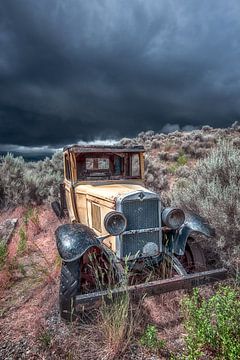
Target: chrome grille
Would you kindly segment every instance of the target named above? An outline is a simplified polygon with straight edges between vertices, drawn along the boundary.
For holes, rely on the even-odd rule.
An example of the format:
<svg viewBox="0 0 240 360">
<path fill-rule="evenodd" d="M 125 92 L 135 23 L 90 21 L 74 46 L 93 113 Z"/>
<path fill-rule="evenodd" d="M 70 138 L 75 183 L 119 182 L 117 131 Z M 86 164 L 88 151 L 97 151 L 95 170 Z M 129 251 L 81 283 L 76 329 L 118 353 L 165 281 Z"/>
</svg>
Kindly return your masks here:
<svg viewBox="0 0 240 360">
<path fill-rule="evenodd" d="M 160 243 L 160 231 L 151 231 L 150 229 L 159 228 L 159 198 L 146 198 L 142 200 L 138 199 L 140 198 L 130 199 L 128 198 L 122 201 L 122 211 L 127 219 L 127 226 L 126 231 L 137 230 L 145 229 L 146 232 L 136 232 L 128 234 L 124 234 L 121 236 L 122 250 L 122 257 L 128 256 L 132 256 L 139 252 L 141 254 L 145 245 L 150 242 L 156 244 L 159 249 Z M 149 232 L 146 230 L 149 229 Z"/>
<path fill-rule="evenodd" d="M 145 233 L 127 234 L 122 236 L 123 256 L 123 257 L 128 256 L 132 256 L 139 252 L 141 254 L 143 251 L 144 246 L 149 242 L 155 243 L 155 244 L 159 246 L 159 233 L 158 231 L 156 232 L 149 233 Z"/>
<path fill-rule="evenodd" d="M 159 208 L 158 204 L 159 200 L 157 199 L 149 199 L 141 200 L 138 199 L 134 200 L 125 200 L 122 204 L 122 208 L 123 212 L 127 219 L 127 226 L 126 230 L 134 230 L 141 229 L 154 228 L 159 226 Z"/>
</svg>

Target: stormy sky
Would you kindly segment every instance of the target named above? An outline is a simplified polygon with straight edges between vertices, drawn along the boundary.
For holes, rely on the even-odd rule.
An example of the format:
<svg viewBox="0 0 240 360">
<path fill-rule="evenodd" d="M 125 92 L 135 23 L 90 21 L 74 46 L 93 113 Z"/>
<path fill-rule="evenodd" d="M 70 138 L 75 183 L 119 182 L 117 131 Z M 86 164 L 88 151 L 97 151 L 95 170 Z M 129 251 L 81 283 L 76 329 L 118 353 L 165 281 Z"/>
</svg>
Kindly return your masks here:
<svg viewBox="0 0 240 360">
<path fill-rule="evenodd" d="M 0 0 L 0 150 L 25 149 L 32 147 L 38 149 L 58 148 L 65 144 L 98 139 L 115 139 L 132 136 L 143 130 L 167 131 L 175 128 L 196 127 L 207 124 L 216 127 L 228 126 L 240 118 L 240 0 L 234 0 L 102 0 Z"/>
</svg>

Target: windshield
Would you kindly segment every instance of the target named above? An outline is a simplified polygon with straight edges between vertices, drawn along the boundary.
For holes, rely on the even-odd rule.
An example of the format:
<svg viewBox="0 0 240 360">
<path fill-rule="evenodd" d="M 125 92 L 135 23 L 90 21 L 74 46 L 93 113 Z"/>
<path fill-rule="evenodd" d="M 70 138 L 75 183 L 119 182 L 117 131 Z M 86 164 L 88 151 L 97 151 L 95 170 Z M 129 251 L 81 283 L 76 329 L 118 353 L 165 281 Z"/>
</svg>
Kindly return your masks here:
<svg viewBox="0 0 240 360">
<path fill-rule="evenodd" d="M 131 154 L 125 153 L 121 154 L 80 154 L 76 157 L 77 167 L 77 174 L 78 180 L 112 179 L 139 178 L 140 178 L 140 157 L 138 153 Z"/>
</svg>

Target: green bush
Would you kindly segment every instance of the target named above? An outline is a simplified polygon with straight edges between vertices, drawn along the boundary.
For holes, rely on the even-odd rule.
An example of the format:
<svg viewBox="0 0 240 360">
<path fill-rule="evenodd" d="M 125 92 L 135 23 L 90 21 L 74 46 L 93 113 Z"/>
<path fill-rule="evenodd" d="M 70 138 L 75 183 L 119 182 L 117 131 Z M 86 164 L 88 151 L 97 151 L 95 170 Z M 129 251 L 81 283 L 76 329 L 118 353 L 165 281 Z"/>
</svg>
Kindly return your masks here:
<svg viewBox="0 0 240 360">
<path fill-rule="evenodd" d="M 182 303 L 182 310 L 184 318 L 184 323 L 187 334 L 185 339 L 187 350 L 185 359 L 190 360 L 194 360 L 206 358 L 230 360 L 235 360 L 240 358 L 240 307 L 239 290 L 229 287 L 221 287 L 214 295 L 207 299 L 201 297 L 198 289 L 194 290 L 193 295 L 185 298 Z"/>
<path fill-rule="evenodd" d="M 226 264 L 236 269 L 239 267 L 239 254 L 240 222 L 240 150 L 229 142 L 225 141 L 221 141 L 218 145 L 205 159 L 199 160 L 191 175 L 186 179 L 179 180 L 175 185 L 172 192 L 172 197 L 173 203 L 186 209 L 196 212 L 209 220 L 216 230 L 216 242 L 208 242 L 208 246 L 218 247 L 222 258 Z"/>
<path fill-rule="evenodd" d="M 180 154 L 178 158 L 177 159 L 177 163 L 179 166 L 183 166 L 187 164 L 188 160 L 188 159 L 185 154 Z"/>
<path fill-rule="evenodd" d="M 141 344 L 142 345 L 150 349 L 154 350 L 158 350 L 163 348 L 164 346 L 165 348 L 165 342 L 162 340 L 158 339 L 157 334 L 157 329 L 155 325 L 148 325 L 145 330 L 140 340 Z"/>
</svg>

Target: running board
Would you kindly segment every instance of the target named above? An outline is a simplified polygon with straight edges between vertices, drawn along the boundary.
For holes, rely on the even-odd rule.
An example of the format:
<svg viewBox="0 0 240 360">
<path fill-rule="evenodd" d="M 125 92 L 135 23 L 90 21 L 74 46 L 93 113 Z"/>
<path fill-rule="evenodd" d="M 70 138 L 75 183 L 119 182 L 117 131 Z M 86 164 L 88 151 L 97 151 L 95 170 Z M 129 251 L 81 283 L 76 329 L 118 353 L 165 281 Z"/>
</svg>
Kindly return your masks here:
<svg viewBox="0 0 240 360">
<path fill-rule="evenodd" d="M 129 286 L 125 287 L 117 287 L 110 290 L 106 290 L 79 295 L 75 296 L 75 304 L 85 306 L 87 307 L 92 305 L 101 300 L 112 300 L 123 294 L 127 291 L 132 298 L 140 298 L 145 295 L 151 296 L 152 295 L 157 295 L 173 291 L 185 289 L 191 289 L 198 286 L 205 285 L 226 279 L 227 277 L 227 270 L 223 268 L 219 269 L 202 272 L 180 276 L 175 276 L 172 278 L 134 285 Z"/>
</svg>

